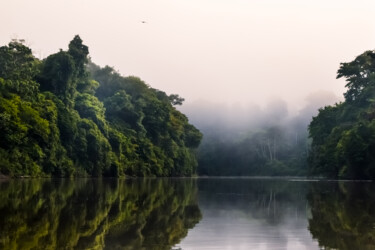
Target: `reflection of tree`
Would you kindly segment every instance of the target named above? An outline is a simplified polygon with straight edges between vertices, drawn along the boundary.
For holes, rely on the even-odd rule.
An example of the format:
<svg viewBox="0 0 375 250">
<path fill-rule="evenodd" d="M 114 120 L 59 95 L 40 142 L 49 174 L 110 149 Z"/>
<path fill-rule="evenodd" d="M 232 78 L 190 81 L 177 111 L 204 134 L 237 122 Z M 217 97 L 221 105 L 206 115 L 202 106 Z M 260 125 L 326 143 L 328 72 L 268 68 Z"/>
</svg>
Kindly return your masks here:
<svg viewBox="0 0 375 250">
<path fill-rule="evenodd" d="M 249 249 L 289 249 L 298 245 L 303 249 L 312 249 L 314 245 L 308 232 L 307 227 L 307 205 L 306 196 L 308 189 L 309 182 L 299 181 L 289 181 L 285 179 L 228 178 L 203 178 L 198 181 L 199 191 L 199 201 L 200 207 L 204 213 L 204 221 L 212 224 L 203 223 L 199 228 L 202 233 L 211 230 L 217 242 L 222 243 L 217 248 L 228 249 L 242 249 L 246 246 Z M 183 243 L 194 244 L 192 240 L 188 237 Z"/>
<path fill-rule="evenodd" d="M 308 200 L 311 207 L 312 217 L 309 221 L 309 229 L 314 238 L 316 238 L 321 246 L 328 248 L 341 249 L 375 249 L 375 193 L 373 192 L 374 184 L 366 183 L 327 183 L 323 186 L 320 182 L 319 184 L 312 186 L 311 190 L 308 196 Z"/>
<path fill-rule="evenodd" d="M 193 227 L 201 218 L 201 214 L 197 204 L 196 195 L 197 190 L 195 180 L 173 180 L 169 179 L 157 180 L 101 180 L 83 179 L 78 181 L 62 180 L 47 180 L 13 181 L 0 183 L 0 249 L 56 249 L 60 248 L 69 249 L 169 249 L 187 235 L 188 229 Z"/>
<path fill-rule="evenodd" d="M 273 179 L 238 179 L 224 178 L 222 179 L 203 179 L 199 181 L 200 198 L 213 209 L 220 207 L 226 210 L 236 209 L 246 213 L 249 218 L 265 220 L 269 224 L 274 225 L 281 224 L 287 215 L 294 214 L 297 218 L 300 213 L 302 216 L 306 214 L 306 203 L 305 196 L 307 192 L 308 182 L 300 182 L 288 181 L 284 179 L 277 180 Z"/>
</svg>

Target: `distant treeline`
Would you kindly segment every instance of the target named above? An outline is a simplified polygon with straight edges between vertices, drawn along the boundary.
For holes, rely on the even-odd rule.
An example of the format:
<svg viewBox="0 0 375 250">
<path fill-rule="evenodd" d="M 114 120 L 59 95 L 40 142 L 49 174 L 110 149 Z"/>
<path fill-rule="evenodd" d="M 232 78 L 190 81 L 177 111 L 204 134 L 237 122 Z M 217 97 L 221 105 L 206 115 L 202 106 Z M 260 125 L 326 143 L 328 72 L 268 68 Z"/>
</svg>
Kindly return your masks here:
<svg viewBox="0 0 375 250">
<path fill-rule="evenodd" d="M 199 149 L 199 164 L 198 173 L 202 175 L 307 175 L 346 179 L 375 179 L 375 51 L 367 51 L 348 63 L 342 63 L 338 71 L 337 78 L 345 78 L 347 90 L 344 94 L 345 101 L 319 109 L 318 115 L 312 118 L 312 122 L 295 123 L 291 121 L 282 123 L 282 116 L 279 122 L 274 119 L 270 124 L 244 130 L 241 135 L 236 136 L 227 129 L 222 130 L 205 127 L 201 128 L 205 135 L 203 142 Z"/>
<path fill-rule="evenodd" d="M 107 66 L 102 68 L 90 62 L 88 56 L 88 47 L 83 44 L 79 36 L 75 36 L 69 45 L 68 51 L 61 50 L 43 60 L 34 57 L 31 50 L 18 40 L 14 40 L 7 46 L 0 47 L 0 173 L 11 176 L 124 176 L 189 176 L 195 174 L 197 165 L 195 150 L 201 141 L 202 135 L 195 127 L 188 123 L 188 118 L 174 107 L 184 100 L 177 95 L 170 95 L 150 87 L 136 77 L 123 77 L 112 68 Z"/>
<path fill-rule="evenodd" d="M 306 129 L 304 131 L 297 127 L 289 128 L 275 125 L 263 129 L 253 130 L 249 130 L 246 134 L 234 139 L 222 138 L 219 131 L 210 135 L 206 135 L 199 150 L 198 159 L 199 163 L 198 172 L 201 175 L 206 175 L 223 176 L 227 175 L 236 176 L 241 176 L 245 175 L 250 176 L 295 175 L 307 175 L 307 156 L 309 148 Z"/>
</svg>

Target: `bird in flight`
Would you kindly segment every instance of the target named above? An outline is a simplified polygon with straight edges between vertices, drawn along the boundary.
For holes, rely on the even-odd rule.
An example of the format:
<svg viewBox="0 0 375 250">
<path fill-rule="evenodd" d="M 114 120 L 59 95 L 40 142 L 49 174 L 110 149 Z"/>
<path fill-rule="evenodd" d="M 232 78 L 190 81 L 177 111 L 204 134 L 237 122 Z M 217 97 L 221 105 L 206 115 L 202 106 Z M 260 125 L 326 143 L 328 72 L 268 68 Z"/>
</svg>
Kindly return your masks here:
<svg viewBox="0 0 375 250">
<path fill-rule="evenodd" d="M 146 23 L 146 21 L 141 21 L 142 23 Z"/>
</svg>

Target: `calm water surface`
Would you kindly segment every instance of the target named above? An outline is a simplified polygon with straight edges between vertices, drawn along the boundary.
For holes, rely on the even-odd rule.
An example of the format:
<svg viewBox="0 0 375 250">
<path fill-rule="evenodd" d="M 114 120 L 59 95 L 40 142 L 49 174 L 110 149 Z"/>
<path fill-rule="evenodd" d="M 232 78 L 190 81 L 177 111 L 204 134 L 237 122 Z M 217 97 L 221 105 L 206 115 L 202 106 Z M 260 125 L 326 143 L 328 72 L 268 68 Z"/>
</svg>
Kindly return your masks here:
<svg viewBox="0 0 375 250">
<path fill-rule="evenodd" d="M 375 184 L 367 182 L 308 181 L 285 179 L 213 178 L 187 179 L 148 179 L 126 180 L 107 179 L 49 180 L 20 180 L 0 181 L 0 249 L 331 249 L 375 249 Z"/>
</svg>

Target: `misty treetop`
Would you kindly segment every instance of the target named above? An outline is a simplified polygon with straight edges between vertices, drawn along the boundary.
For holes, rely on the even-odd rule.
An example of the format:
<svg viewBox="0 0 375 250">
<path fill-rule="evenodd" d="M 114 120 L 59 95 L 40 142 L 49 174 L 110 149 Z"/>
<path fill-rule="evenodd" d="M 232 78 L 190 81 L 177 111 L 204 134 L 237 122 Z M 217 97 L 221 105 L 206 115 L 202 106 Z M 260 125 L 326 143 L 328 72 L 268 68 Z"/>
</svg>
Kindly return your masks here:
<svg viewBox="0 0 375 250">
<path fill-rule="evenodd" d="M 284 176 L 307 175 L 307 160 L 308 146 L 306 126 L 297 126 L 290 121 L 287 127 L 275 124 L 274 126 L 267 127 L 260 129 L 249 128 L 245 133 L 236 137 L 232 134 L 233 138 L 226 138 L 220 135 L 220 131 L 215 131 L 206 134 L 198 153 L 198 172 L 200 175 L 221 176 Z"/>
<path fill-rule="evenodd" d="M 101 68 L 88 60 L 89 50 L 78 35 L 70 42 L 68 51 L 61 50 L 41 61 L 34 57 L 31 50 L 18 41 L 13 41 L 7 46 L 0 47 L 0 173 L 12 176 L 28 175 L 33 176 L 121 176 L 125 175 L 136 176 L 190 176 L 196 172 L 196 164 L 195 152 L 203 135 L 189 123 L 187 118 L 172 105 L 181 105 L 184 99 L 174 94 L 169 96 L 165 93 L 150 87 L 136 76 L 124 77 L 110 67 Z"/>
<path fill-rule="evenodd" d="M 345 101 L 332 106 L 327 106 L 321 109 L 316 117 L 314 117 L 309 127 L 310 136 L 313 140 L 309 161 L 310 169 L 311 173 L 336 178 L 363 179 L 375 179 L 375 67 L 375 51 L 367 51 L 357 57 L 352 62 L 346 63 L 342 63 L 338 71 L 337 78 L 345 78 L 347 90 L 344 95 Z"/>
<path fill-rule="evenodd" d="M 214 130 L 212 126 L 202 126 L 205 136 L 200 147 L 198 157 L 199 166 L 198 173 L 204 175 L 307 175 L 347 179 L 375 179 L 375 51 L 366 51 L 351 62 L 341 64 L 337 74 L 337 78 L 345 78 L 347 90 L 344 94 L 345 101 L 331 106 L 327 106 L 320 109 L 318 115 L 312 118 L 309 123 L 309 140 L 306 128 L 306 119 L 298 119 L 282 123 L 283 115 L 272 121 L 272 116 L 260 125 L 243 129 L 236 136 L 233 124 L 230 132 L 225 128 Z M 301 110 L 302 117 L 308 115 L 308 110 Z M 275 112 L 278 116 L 282 112 Z"/>
</svg>

